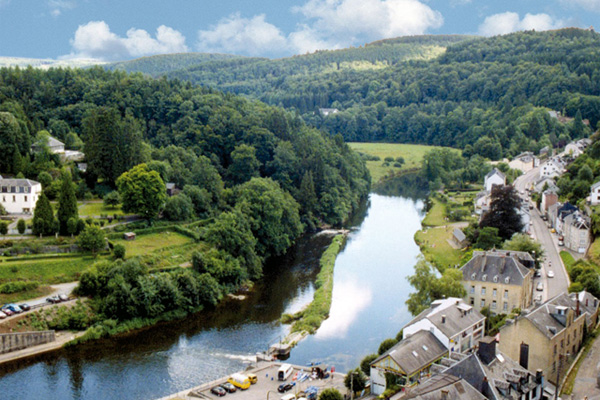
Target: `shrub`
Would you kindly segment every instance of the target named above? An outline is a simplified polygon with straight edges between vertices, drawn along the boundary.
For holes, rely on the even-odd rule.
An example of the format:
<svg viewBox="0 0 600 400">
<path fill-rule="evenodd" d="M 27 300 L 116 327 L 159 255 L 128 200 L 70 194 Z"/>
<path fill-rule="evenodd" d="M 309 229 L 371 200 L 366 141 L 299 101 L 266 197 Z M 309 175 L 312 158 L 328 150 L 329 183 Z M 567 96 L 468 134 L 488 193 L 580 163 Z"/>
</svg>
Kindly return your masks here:
<svg viewBox="0 0 600 400">
<path fill-rule="evenodd" d="M 0 293 L 5 294 L 9 294 L 26 291 L 35 289 L 39 286 L 39 282 L 31 281 L 16 281 L 14 282 L 10 282 L 0 285 Z"/>
<path fill-rule="evenodd" d="M 123 259 L 125 258 L 126 250 L 125 246 L 121 244 L 118 244 L 114 246 L 113 250 L 113 254 L 116 259 Z"/>
<path fill-rule="evenodd" d="M 17 229 L 19 233 L 19 234 L 23 234 L 25 232 L 26 228 L 26 224 L 24 220 L 23 219 L 19 219 L 17 223 Z"/>
</svg>

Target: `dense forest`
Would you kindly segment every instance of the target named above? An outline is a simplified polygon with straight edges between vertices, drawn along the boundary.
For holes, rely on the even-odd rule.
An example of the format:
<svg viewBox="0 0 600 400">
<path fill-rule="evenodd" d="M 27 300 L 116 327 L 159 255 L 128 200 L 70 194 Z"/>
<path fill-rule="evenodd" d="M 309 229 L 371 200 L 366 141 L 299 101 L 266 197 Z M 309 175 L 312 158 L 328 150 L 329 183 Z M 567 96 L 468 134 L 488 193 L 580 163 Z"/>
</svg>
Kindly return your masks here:
<svg viewBox="0 0 600 400">
<path fill-rule="evenodd" d="M 41 180 L 48 198 L 57 198 L 61 191 L 61 162 L 57 156 L 45 151 L 30 153 L 30 145 L 49 133 L 65 143 L 68 148 L 84 150 L 88 169 L 84 172 L 73 169 L 77 197 L 84 198 L 93 194 L 103 196 L 118 187 L 125 205 L 148 200 L 134 198 L 139 190 L 127 190 L 142 181 L 174 182 L 184 192 L 166 201 L 164 217 L 173 220 L 216 217 L 214 230 L 238 228 L 238 233 L 248 234 L 243 240 L 253 248 L 248 265 L 250 276 L 260 276 L 260 259 L 286 250 L 303 231 L 324 223 L 339 224 L 356 208 L 369 191 L 370 179 L 363 160 L 343 142 L 342 136 L 333 137 L 308 127 L 297 117 L 278 108 L 174 80 L 152 79 L 119 71 L 110 72 L 98 67 L 86 70 L 54 69 L 47 71 L 32 69 L 0 69 L 0 146 L 4 156 L 0 161 L 1 173 Z M 147 212 L 148 219 L 156 217 L 156 208 Z M 233 252 L 231 247 L 222 250 Z"/>
<path fill-rule="evenodd" d="M 298 112 L 305 121 L 334 135 L 339 133 L 348 141 L 377 141 L 430 144 L 457 147 L 493 160 L 513 156 L 523 151 L 537 151 L 545 146 L 563 146 L 568 140 L 588 135 L 600 122 L 600 35 L 592 31 L 569 28 L 554 31 L 540 32 L 530 31 L 489 38 L 476 38 L 460 36 L 427 36 L 380 41 L 360 48 L 336 52 L 321 52 L 279 60 L 247 59 L 239 58 L 208 62 L 171 72 L 166 75 L 254 98 Z M 562 123 L 548 114 L 548 109 L 560 111 L 566 116 L 589 120 L 591 127 L 574 123 Z M 340 112 L 326 116 L 319 114 L 319 108 L 337 108 Z M 441 49 L 439 56 L 431 59 L 435 52 L 432 48 Z"/>
</svg>

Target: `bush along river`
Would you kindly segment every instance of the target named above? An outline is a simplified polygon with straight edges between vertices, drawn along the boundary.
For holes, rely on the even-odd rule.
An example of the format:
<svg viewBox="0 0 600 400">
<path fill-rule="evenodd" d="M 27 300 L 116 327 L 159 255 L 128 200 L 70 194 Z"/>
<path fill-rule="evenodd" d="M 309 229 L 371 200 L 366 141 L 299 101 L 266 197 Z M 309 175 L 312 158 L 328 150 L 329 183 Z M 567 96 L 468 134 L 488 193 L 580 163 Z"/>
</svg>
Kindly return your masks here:
<svg viewBox="0 0 600 400">
<path fill-rule="evenodd" d="M 283 257 L 271 260 L 265 268 L 265 275 L 244 300 L 228 299 L 210 311 L 205 311 L 180 321 L 162 324 L 127 336 L 95 341 L 0 367 L 1 398 L 86 399 L 140 399 L 157 398 L 195 386 L 243 369 L 254 360 L 256 352 L 262 352 L 288 334 L 290 327 L 279 322 L 283 313 L 293 314 L 312 301 L 320 257 L 331 241 L 331 235 L 317 234 L 302 239 Z M 404 303 L 412 289 L 406 278 L 412 271 L 420 250 L 412 239 L 424 216 L 422 196 L 411 193 L 412 199 L 393 192 L 402 186 L 391 183 L 380 194 L 372 193 L 363 211 L 349 223 L 350 234 L 335 263 L 333 292 L 330 313 L 315 334 L 301 341 L 292 351 L 289 362 L 302 365 L 312 362 L 323 362 L 342 373 L 355 367 L 365 355 L 375 352 L 383 339 L 394 336 L 411 317 Z"/>
</svg>

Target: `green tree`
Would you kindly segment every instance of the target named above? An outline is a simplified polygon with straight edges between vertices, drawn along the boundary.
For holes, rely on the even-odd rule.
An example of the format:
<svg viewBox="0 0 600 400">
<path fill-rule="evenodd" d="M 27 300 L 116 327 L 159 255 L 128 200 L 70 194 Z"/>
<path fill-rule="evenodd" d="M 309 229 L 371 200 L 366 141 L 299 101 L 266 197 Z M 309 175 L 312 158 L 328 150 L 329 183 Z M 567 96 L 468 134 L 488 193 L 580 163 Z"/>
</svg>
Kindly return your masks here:
<svg viewBox="0 0 600 400">
<path fill-rule="evenodd" d="M 26 224 L 24 220 L 23 219 L 19 219 L 17 223 L 17 229 L 19 233 L 21 235 L 25 233 L 26 229 Z"/>
<path fill-rule="evenodd" d="M 484 227 L 478 230 L 477 239 L 473 246 L 475 248 L 484 250 L 488 250 L 494 248 L 499 248 L 502 244 L 503 240 L 498 234 L 498 228 L 489 226 L 488 227 Z"/>
<path fill-rule="evenodd" d="M 51 175 L 47 172 L 43 171 L 39 173 L 37 177 L 37 181 L 41 184 L 44 190 L 51 184 L 53 180 Z"/>
<path fill-rule="evenodd" d="M 0 234 L 2 235 L 6 235 L 8 232 L 8 223 L 4 221 L 0 221 Z"/>
<path fill-rule="evenodd" d="M 356 368 L 356 369 L 349 371 L 346 375 L 344 380 L 344 384 L 347 389 L 352 391 L 355 393 L 360 392 L 365 389 L 366 385 L 366 381 L 367 379 L 365 375 L 360 368 Z"/>
<path fill-rule="evenodd" d="M 342 395 L 337 389 L 333 388 L 325 388 L 319 395 L 319 400 L 343 400 L 343 396 Z"/>
<path fill-rule="evenodd" d="M 57 213 L 57 217 L 59 224 L 59 233 L 62 235 L 69 235 L 68 222 L 70 218 L 78 219 L 78 208 L 74 185 L 72 181 L 71 174 L 66 170 L 62 175 L 62 182 Z"/>
<path fill-rule="evenodd" d="M 113 248 L 113 254 L 116 259 L 125 259 L 126 251 L 126 249 L 124 245 L 120 244 L 116 244 Z"/>
<path fill-rule="evenodd" d="M 193 205 L 195 214 L 199 218 L 204 218 L 208 217 L 211 213 L 212 207 L 211 200 L 211 196 L 207 190 L 194 185 L 185 185 L 183 189 L 183 194 L 189 197 Z"/>
<path fill-rule="evenodd" d="M 260 163 L 256 157 L 256 152 L 255 147 L 244 144 L 240 144 L 238 147 L 237 145 L 231 154 L 231 163 L 227 170 L 227 178 L 234 184 L 239 184 L 248 181 L 253 177 L 257 177 L 259 174 Z"/>
<path fill-rule="evenodd" d="M 521 218 L 518 212 L 520 205 L 520 199 L 516 191 L 513 186 L 504 186 L 494 185 L 491 194 L 490 209 L 483 216 L 479 224 L 480 228 L 489 227 L 494 227 L 498 229 L 498 235 L 504 240 L 510 239 L 514 233 L 522 232 L 523 224 Z"/>
<path fill-rule="evenodd" d="M 190 198 L 186 195 L 182 193 L 175 196 L 169 198 L 166 203 L 163 213 L 164 217 L 168 220 L 173 221 L 185 221 L 189 220 L 193 217 L 194 213 L 194 206 Z"/>
<path fill-rule="evenodd" d="M 383 354 L 399 342 L 394 338 L 389 338 L 382 341 L 378 349 L 378 354 L 381 355 Z"/>
<path fill-rule="evenodd" d="M 104 248 L 106 244 L 105 241 L 105 235 L 101 228 L 95 225 L 88 225 L 78 237 L 77 242 L 78 246 L 85 251 L 96 253 Z"/>
<path fill-rule="evenodd" d="M 105 207 L 109 208 L 113 208 L 117 207 L 120 203 L 120 199 L 119 192 L 117 191 L 111 191 L 103 197 L 103 203 Z"/>
<path fill-rule="evenodd" d="M 134 167 L 130 170 L 122 174 L 117 180 L 117 185 L 120 196 L 122 200 L 122 211 L 135 213 L 148 220 L 154 220 L 163 206 L 166 199 L 166 187 L 158 172 L 149 170 L 146 164 L 141 164 Z"/>
<path fill-rule="evenodd" d="M 361 371 L 367 376 L 370 376 L 370 366 L 373 361 L 378 358 L 378 354 L 370 354 L 366 356 L 361 360 L 360 367 Z"/>
<path fill-rule="evenodd" d="M 33 234 L 42 236 L 45 235 L 52 235 L 55 231 L 54 215 L 52 207 L 46 195 L 42 191 L 42 194 L 38 198 L 34 211 L 33 220 Z"/>
<path fill-rule="evenodd" d="M 511 239 L 505 242 L 503 248 L 507 250 L 510 250 L 527 252 L 533 256 L 537 265 L 539 265 L 540 260 L 545 256 L 545 252 L 541 244 L 527 235 L 525 234 L 515 234 Z"/>
<path fill-rule="evenodd" d="M 79 232 L 79 219 L 74 217 L 71 217 L 67 222 L 67 228 L 68 232 L 72 237 Z"/>
</svg>

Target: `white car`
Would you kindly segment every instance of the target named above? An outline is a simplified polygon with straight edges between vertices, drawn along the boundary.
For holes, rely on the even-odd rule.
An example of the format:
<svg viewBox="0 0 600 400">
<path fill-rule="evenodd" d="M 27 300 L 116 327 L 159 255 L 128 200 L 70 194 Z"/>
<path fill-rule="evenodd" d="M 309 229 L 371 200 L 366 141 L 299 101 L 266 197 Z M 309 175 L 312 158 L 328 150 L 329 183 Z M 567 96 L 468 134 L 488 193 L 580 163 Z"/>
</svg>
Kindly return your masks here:
<svg viewBox="0 0 600 400">
<path fill-rule="evenodd" d="M 538 291 L 543 291 L 543 284 L 542 282 L 538 282 L 536 289 Z"/>
<path fill-rule="evenodd" d="M 555 276 L 553 270 L 552 272 L 551 270 L 547 272 L 548 279 L 549 278 L 553 278 Z"/>
<path fill-rule="evenodd" d="M 5 312 L 0 311 L 0 319 L 4 319 L 7 318 L 7 314 L 3 313 Z"/>
</svg>

